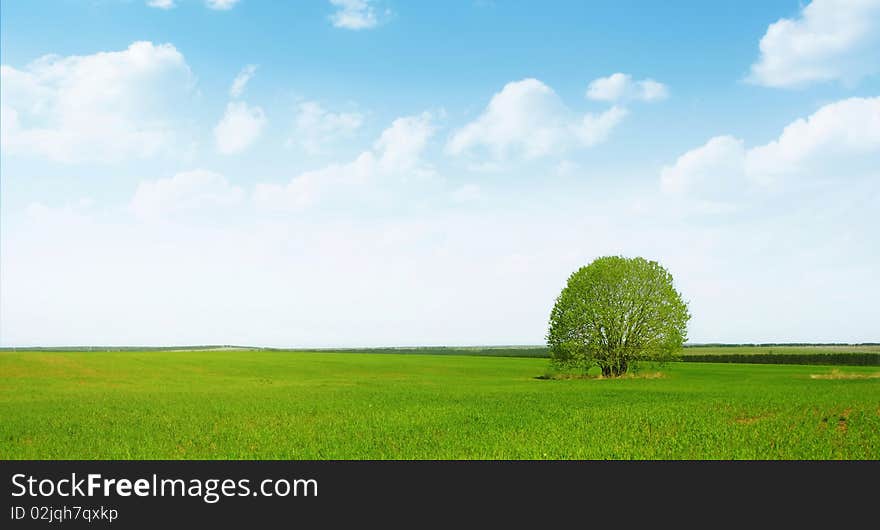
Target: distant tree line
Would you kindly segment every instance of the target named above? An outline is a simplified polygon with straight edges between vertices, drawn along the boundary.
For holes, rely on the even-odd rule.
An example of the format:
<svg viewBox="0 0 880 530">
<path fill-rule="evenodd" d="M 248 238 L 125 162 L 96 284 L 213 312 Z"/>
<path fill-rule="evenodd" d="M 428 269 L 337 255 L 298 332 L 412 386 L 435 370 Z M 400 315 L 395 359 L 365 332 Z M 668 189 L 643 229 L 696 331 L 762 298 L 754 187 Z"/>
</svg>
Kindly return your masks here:
<svg viewBox="0 0 880 530">
<path fill-rule="evenodd" d="M 779 354 L 765 353 L 737 354 L 693 354 L 680 356 L 680 360 L 684 362 L 740 363 L 749 364 L 788 364 L 811 365 L 836 365 L 859 366 L 880 366 L 880 353 L 787 353 Z"/>
<path fill-rule="evenodd" d="M 782 346 L 799 347 L 824 346 L 880 346 L 880 343 L 874 342 L 865 342 L 861 343 L 712 343 L 684 344 L 685 348 L 720 347 L 778 347 Z"/>
<path fill-rule="evenodd" d="M 46 347 L 0 348 L 1 352 L 22 351 L 64 352 L 115 351 L 137 351 L 210 350 L 221 348 L 237 348 L 250 351 L 287 351 L 325 353 L 403 354 L 424 355 L 450 355 L 545 358 L 550 357 L 547 346 L 500 346 L 478 347 L 437 346 L 419 347 L 349 348 L 297 348 L 291 349 L 267 348 L 227 345 L 207 345 L 205 346 L 119 347 Z M 699 362 L 765 364 L 845 365 L 856 366 L 880 366 L 880 353 L 862 352 L 843 352 L 839 353 L 728 353 L 707 354 L 691 353 L 678 356 L 678 360 L 685 362 Z M 712 346 L 719 347 L 815 346 L 876 346 L 880 343 L 862 343 L 856 344 L 834 343 L 774 343 L 772 344 L 715 344 L 685 345 L 684 349 L 695 349 Z"/>
</svg>

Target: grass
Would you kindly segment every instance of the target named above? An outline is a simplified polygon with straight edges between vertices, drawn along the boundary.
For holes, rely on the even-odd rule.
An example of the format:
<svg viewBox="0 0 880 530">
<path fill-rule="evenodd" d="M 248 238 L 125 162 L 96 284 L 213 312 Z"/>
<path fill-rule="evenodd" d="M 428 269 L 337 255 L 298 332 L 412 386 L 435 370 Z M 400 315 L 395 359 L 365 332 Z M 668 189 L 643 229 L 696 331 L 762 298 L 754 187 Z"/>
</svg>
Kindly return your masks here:
<svg viewBox="0 0 880 530">
<path fill-rule="evenodd" d="M 0 459 L 19 459 L 653 459 L 880 459 L 880 379 L 870 378 L 877 367 L 833 368 L 816 366 L 677 363 L 662 367 L 662 378 L 539 380 L 549 367 L 546 359 L 442 355 L 222 351 L 0 352 Z"/>
</svg>

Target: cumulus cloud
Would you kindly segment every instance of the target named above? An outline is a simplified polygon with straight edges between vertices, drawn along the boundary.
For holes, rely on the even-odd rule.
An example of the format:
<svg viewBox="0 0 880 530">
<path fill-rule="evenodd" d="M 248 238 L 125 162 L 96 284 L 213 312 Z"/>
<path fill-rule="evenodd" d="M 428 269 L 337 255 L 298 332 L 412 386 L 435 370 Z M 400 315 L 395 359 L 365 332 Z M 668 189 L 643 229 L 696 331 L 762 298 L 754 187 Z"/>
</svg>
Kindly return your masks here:
<svg viewBox="0 0 880 530">
<path fill-rule="evenodd" d="M 421 156 L 427 145 L 428 140 L 432 136 L 436 129 L 432 122 L 431 114 L 426 112 L 419 115 L 398 118 L 394 120 L 389 128 L 385 129 L 374 145 L 374 152 L 378 154 L 378 160 L 380 168 L 383 172 L 400 173 L 418 170 L 421 160 Z"/>
<path fill-rule="evenodd" d="M 262 109 L 258 106 L 252 107 L 241 101 L 234 101 L 228 103 L 223 117 L 213 130 L 217 151 L 227 155 L 241 153 L 253 144 L 260 135 L 267 121 Z"/>
<path fill-rule="evenodd" d="M 608 137 L 611 131 L 624 119 L 628 112 L 624 107 L 613 106 L 609 109 L 599 114 L 595 114 L 589 113 L 584 115 L 580 123 L 572 129 L 583 146 L 591 146 L 605 141 Z"/>
<path fill-rule="evenodd" d="M 148 0 L 147 2 L 147 6 L 166 10 L 176 7 L 175 0 Z"/>
<path fill-rule="evenodd" d="M 125 50 L 82 56 L 43 56 L 20 70 L 7 65 L 0 66 L 0 106 L 2 110 L 2 149 L 8 154 L 41 155 L 60 162 L 112 161 L 153 156 L 172 147 L 179 139 L 178 123 L 173 111 L 182 107 L 192 91 L 194 79 L 182 54 L 171 44 L 154 45 L 150 42 L 134 42 Z"/>
<path fill-rule="evenodd" d="M 852 98 L 825 105 L 805 119 L 799 119 L 786 126 L 778 138 L 768 143 L 746 149 L 742 140 L 727 136 L 711 138 L 707 143 L 680 156 L 673 165 L 662 168 L 661 183 L 664 191 L 675 194 L 684 194 L 717 201 L 733 201 L 741 191 L 751 189 L 774 189 L 795 181 L 803 184 L 818 180 L 840 182 L 866 175 L 878 176 L 877 172 L 880 167 L 880 98 Z"/>
<path fill-rule="evenodd" d="M 198 169 L 178 173 L 172 177 L 148 181 L 141 181 L 130 203 L 130 210 L 139 218 L 153 220 L 164 219 L 179 213 L 190 213 L 220 207 L 231 207 L 237 205 L 244 196 L 243 189 L 230 184 L 221 174 L 202 169 Z"/>
<path fill-rule="evenodd" d="M 742 140 L 729 136 L 718 136 L 712 138 L 705 144 L 681 155 L 672 166 L 664 167 L 661 173 L 661 184 L 664 191 L 676 194 L 699 193 L 706 197 L 718 200 L 725 200 L 736 187 L 746 185 L 744 168 L 746 151 Z"/>
<path fill-rule="evenodd" d="M 379 22 L 375 8 L 371 5 L 370 0 L 330 0 L 330 3 L 338 9 L 329 17 L 334 27 L 353 30 L 357 30 L 374 28 Z"/>
<path fill-rule="evenodd" d="M 880 97 L 869 98 L 852 98 L 825 105 L 805 119 L 799 119 L 786 126 L 778 139 L 750 150 L 747 156 L 746 172 L 760 182 L 770 183 L 787 175 L 833 175 L 846 179 L 846 174 L 867 158 L 872 162 L 869 166 L 876 171 L 880 166 Z"/>
<path fill-rule="evenodd" d="M 262 183 L 257 184 L 253 193 L 253 201 L 260 207 L 279 211 L 300 209 L 314 205 L 324 195 L 332 191 L 342 195 L 348 194 L 352 188 L 363 186 L 377 173 L 376 157 L 371 151 L 362 152 L 354 161 L 340 164 L 332 164 L 317 170 L 303 172 L 292 179 L 286 184 Z"/>
<path fill-rule="evenodd" d="M 206 0 L 205 4 L 208 8 L 216 10 L 228 10 L 233 8 L 240 0 Z"/>
<path fill-rule="evenodd" d="M 218 151 L 222 154 L 235 154 L 243 152 L 257 140 L 266 124 L 266 118 L 261 106 L 250 106 L 242 101 L 230 101 L 227 105 L 224 115 L 214 129 L 215 144 Z M 252 64 L 244 67 L 235 78 L 229 89 L 229 94 L 232 99 L 238 98 L 242 95 L 248 82 L 255 74 L 257 66 Z"/>
<path fill-rule="evenodd" d="M 305 172 L 295 177 L 288 184 L 257 184 L 253 195 L 254 201 L 261 206 L 279 210 L 299 209 L 313 204 L 330 192 L 340 195 L 350 194 L 356 190 L 363 191 L 366 185 L 376 182 L 378 178 L 396 177 L 405 180 L 410 178 L 431 175 L 431 170 L 422 163 L 422 154 L 435 130 L 430 112 L 419 115 L 397 118 L 380 136 L 371 149 L 363 152 L 350 162 L 330 165 L 317 170 Z"/>
<path fill-rule="evenodd" d="M 294 126 L 294 135 L 288 140 L 288 144 L 298 144 L 310 154 L 318 154 L 327 146 L 352 135 L 363 124 L 364 118 L 362 114 L 354 112 L 348 113 L 344 112 L 336 113 L 324 109 L 320 103 L 313 101 L 306 101 L 298 105 Z"/>
<path fill-rule="evenodd" d="M 760 42 L 760 56 L 752 66 L 748 80 L 753 83 L 771 87 L 798 87 L 817 82 L 840 81 L 851 84 L 863 77 L 880 72 L 880 0 L 815 0 L 802 9 L 796 18 L 783 18 L 770 25 Z"/>
<path fill-rule="evenodd" d="M 604 141 L 628 113 L 624 108 L 614 106 L 602 113 L 579 116 L 568 108 L 551 88 L 537 79 L 531 78 L 509 83 L 493 96 L 481 116 L 455 132 L 447 144 L 446 151 L 453 155 L 460 155 L 483 148 L 496 159 L 505 159 L 517 152 L 528 160 L 562 152 L 574 146 L 588 147 Z"/>
<path fill-rule="evenodd" d="M 251 64 L 244 67 L 234 79 L 229 91 L 230 97 L 237 98 L 242 95 L 246 86 L 249 81 L 255 74 L 258 65 Z"/>
<path fill-rule="evenodd" d="M 586 98 L 594 100 L 612 102 L 628 101 L 632 100 L 650 102 L 667 99 L 669 91 L 665 85 L 652 79 L 646 79 L 634 81 L 631 75 L 622 73 L 615 73 L 607 77 L 597 78 L 590 83 L 586 92 Z"/>
</svg>

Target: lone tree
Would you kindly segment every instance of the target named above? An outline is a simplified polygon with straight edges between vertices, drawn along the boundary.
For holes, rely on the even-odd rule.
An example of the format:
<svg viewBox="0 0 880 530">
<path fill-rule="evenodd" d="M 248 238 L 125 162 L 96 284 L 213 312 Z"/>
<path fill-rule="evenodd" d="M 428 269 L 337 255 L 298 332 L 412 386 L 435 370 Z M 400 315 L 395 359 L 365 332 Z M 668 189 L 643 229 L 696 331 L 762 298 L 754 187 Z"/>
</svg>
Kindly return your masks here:
<svg viewBox="0 0 880 530">
<path fill-rule="evenodd" d="M 611 256 L 597 259 L 573 273 L 556 301 L 551 313 L 547 340 L 552 360 L 559 367 L 588 369 L 597 365 L 605 377 L 623 375 L 640 360 L 666 361 L 671 359 L 686 339 L 687 323 L 690 317 L 686 304 L 674 287 L 671 274 L 658 263 L 638 257 L 630 258 Z"/>
</svg>

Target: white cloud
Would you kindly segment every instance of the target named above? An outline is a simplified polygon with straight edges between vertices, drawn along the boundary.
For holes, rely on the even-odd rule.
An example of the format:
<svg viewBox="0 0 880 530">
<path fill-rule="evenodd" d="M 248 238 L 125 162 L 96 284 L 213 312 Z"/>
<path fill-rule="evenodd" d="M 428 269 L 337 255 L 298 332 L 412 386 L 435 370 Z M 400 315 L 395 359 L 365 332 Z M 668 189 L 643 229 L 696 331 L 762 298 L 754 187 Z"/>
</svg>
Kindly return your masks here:
<svg viewBox="0 0 880 530">
<path fill-rule="evenodd" d="M 297 210 L 314 205 L 324 196 L 331 192 L 340 195 L 349 195 L 353 189 L 363 187 L 376 175 L 378 166 L 376 158 L 372 152 L 364 151 L 355 160 L 342 164 L 333 164 L 317 170 L 304 172 L 291 179 L 288 184 L 279 184 L 261 183 L 256 185 L 253 195 L 254 202 L 260 207 L 275 210 Z"/>
<path fill-rule="evenodd" d="M 83 56 L 43 56 L 21 70 L 5 65 L 0 66 L 0 105 L 2 109 L 2 148 L 6 153 L 44 156 L 59 162 L 110 161 L 148 157 L 169 149 L 179 142 L 179 132 L 174 110 L 185 106 L 194 84 L 191 72 L 182 54 L 171 44 L 154 45 L 150 42 L 134 42 L 126 50 Z"/>
<path fill-rule="evenodd" d="M 595 79 L 590 83 L 586 92 L 586 98 L 600 101 L 617 102 L 633 100 L 652 102 L 667 99 L 669 91 L 665 85 L 652 79 L 633 81 L 631 74 L 615 73 L 607 77 Z"/>
<path fill-rule="evenodd" d="M 533 159 L 564 151 L 576 145 L 588 147 L 605 140 L 611 131 L 626 116 L 626 109 L 613 107 L 598 115 L 589 114 L 579 117 L 567 107 L 551 88 L 537 79 L 530 78 L 509 83 L 493 96 L 482 115 L 453 134 L 446 147 L 446 151 L 453 155 L 461 155 L 480 148 L 485 149 L 496 159 L 505 159 L 516 153 L 527 159 Z"/>
<path fill-rule="evenodd" d="M 216 10 L 228 10 L 233 8 L 240 0 L 206 0 L 205 3 L 208 8 Z"/>
<path fill-rule="evenodd" d="M 240 0 L 205 0 L 206 7 L 216 10 L 228 10 L 233 8 Z M 177 7 L 175 0 L 149 0 L 145 3 L 150 7 L 152 7 L 167 10 Z"/>
<path fill-rule="evenodd" d="M 299 104 L 294 127 L 294 136 L 287 140 L 289 144 L 297 143 L 310 154 L 318 154 L 328 145 L 349 137 L 363 124 L 364 118 L 361 113 L 331 112 L 326 110 L 318 102 L 308 101 Z"/>
<path fill-rule="evenodd" d="M 856 163 L 868 157 L 876 171 L 880 166 L 880 97 L 868 98 L 852 98 L 825 105 L 806 119 L 799 119 L 785 127 L 779 138 L 767 144 L 753 148 L 748 152 L 746 172 L 752 177 L 763 183 L 771 183 L 788 175 L 832 175 L 845 178 L 845 172 L 853 170 Z"/>
<path fill-rule="evenodd" d="M 229 90 L 230 97 L 237 98 L 243 94 L 245 87 L 249 81 L 255 74 L 258 65 L 251 64 L 244 67 L 235 78 Z"/>
<path fill-rule="evenodd" d="M 607 139 L 611 132 L 627 115 L 628 111 L 622 107 L 614 106 L 600 114 L 585 114 L 580 123 L 572 128 L 575 134 L 583 146 L 591 146 L 603 142 Z"/>
<path fill-rule="evenodd" d="M 378 18 L 374 7 L 370 4 L 370 0 L 330 0 L 330 3 L 338 9 L 329 17 L 334 27 L 355 30 L 367 29 L 374 28 L 378 23 Z"/>
<path fill-rule="evenodd" d="M 206 209 L 232 207 L 239 204 L 244 195 L 243 189 L 231 184 L 220 174 L 202 169 L 177 173 L 173 177 L 140 182 L 130 204 L 131 211 L 140 218 L 153 220 L 164 219 L 176 214 L 202 211 Z"/>
<path fill-rule="evenodd" d="M 746 149 L 743 141 L 729 136 L 714 137 L 702 146 L 680 156 L 673 165 L 662 169 L 661 181 L 664 191 L 675 194 L 689 195 L 716 201 L 732 202 L 744 191 L 781 189 L 790 184 L 806 185 L 816 180 L 840 183 L 867 175 L 877 178 L 880 165 L 880 97 L 870 98 L 852 98 L 825 105 L 805 119 L 799 119 L 785 127 L 777 139 L 766 144 Z"/>
<path fill-rule="evenodd" d="M 435 130 L 430 113 L 425 112 L 419 115 L 404 117 L 395 119 L 389 128 L 385 129 L 374 145 L 374 150 L 378 155 L 380 169 L 385 172 L 400 173 L 417 171 L 421 162 L 421 155 L 426 147 L 428 140 L 433 134 Z"/>
<path fill-rule="evenodd" d="M 379 183 L 375 180 L 379 178 L 397 177 L 402 180 L 430 175 L 432 170 L 422 163 L 422 154 L 435 130 L 430 113 L 423 113 L 419 115 L 397 118 L 380 136 L 371 149 L 363 152 L 352 161 L 340 164 L 332 164 L 318 170 L 305 172 L 295 177 L 288 184 L 257 184 L 252 198 L 259 206 L 280 210 L 300 209 L 316 203 L 321 197 L 330 193 L 339 196 L 348 196 L 365 193 L 369 185 Z"/>
<path fill-rule="evenodd" d="M 258 106 L 249 106 L 245 101 L 230 101 L 227 105 L 224 116 L 213 130 L 217 151 L 223 154 L 236 154 L 242 152 L 252 145 L 259 137 L 267 122 L 264 111 Z M 244 67 L 235 78 L 229 89 L 230 98 L 239 98 L 243 93 L 248 82 L 255 74 L 257 66 L 252 64 Z"/>
<path fill-rule="evenodd" d="M 236 154 L 245 150 L 253 144 L 260 135 L 267 121 L 263 111 L 260 107 L 251 107 L 241 101 L 228 102 L 224 116 L 214 129 L 214 134 L 217 150 L 223 154 Z"/>
<path fill-rule="evenodd" d="M 817 82 L 840 81 L 850 84 L 865 76 L 880 72 L 880 0 L 815 0 L 802 9 L 798 17 L 793 19 L 783 18 L 769 26 L 760 43 L 760 57 L 752 66 L 748 80 L 756 84 L 772 87 L 798 87 Z"/>
<path fill-rule="evenodd" d="M 166 10 L 176 7 L 175 0 L 147 0 L 147 6 Z"/>
<path fill-rule="evenodd" d="M 696 194 L 717 200 L 726 200 L 734 187 L 747 185 L 744 171 L 746 151 L 742 140 L 729 136 L 718 136 L 710 139 L 707 143 L 680 156 L 672 166 L 664 167 L 661 173 L 661 185 L 665 192 L 676 194 Z"/>
<path fill-rule="evenodd" d="M 664 99 L 668 97 L 668 87 L 662 83 L 649 79 L 638 81 L 637 85 L 639 90 L 639 99 L 646 101 L 655 101 Z"/>
</svg>

